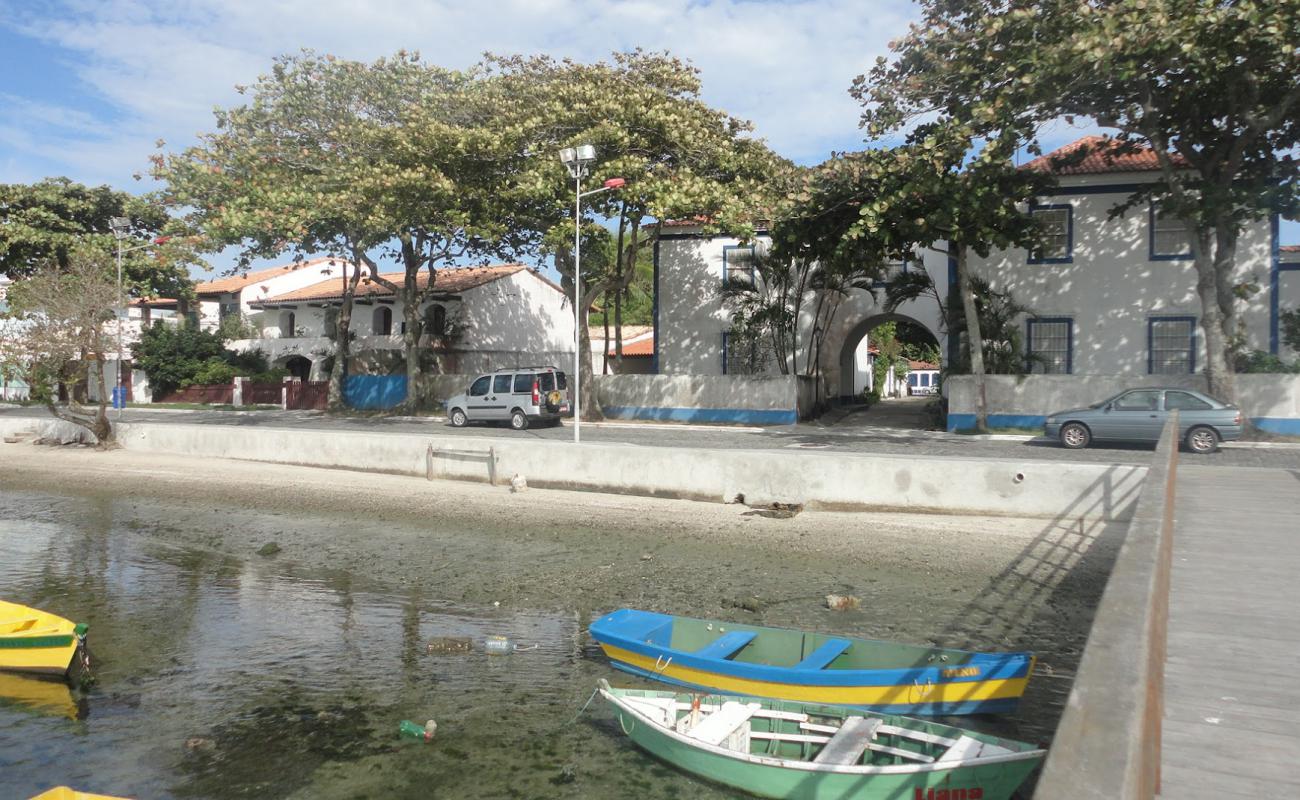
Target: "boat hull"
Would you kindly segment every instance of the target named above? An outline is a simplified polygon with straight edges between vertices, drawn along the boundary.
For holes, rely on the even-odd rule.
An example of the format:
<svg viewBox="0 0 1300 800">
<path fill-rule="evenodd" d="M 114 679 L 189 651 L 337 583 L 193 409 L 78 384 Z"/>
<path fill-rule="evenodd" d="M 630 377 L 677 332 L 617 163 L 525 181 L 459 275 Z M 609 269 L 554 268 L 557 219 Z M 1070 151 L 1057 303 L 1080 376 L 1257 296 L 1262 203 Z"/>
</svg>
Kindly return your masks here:
<svg viewBox="0 0 1300 800">
<path fill-rule="evenodd" d="M 927 768 L 916 771 L 842 772 L 828 771 L 807 763 L 797 765 L 775 758 L 748 758 L 688 743 L 633 711 L 618 704 L 608 695 L 622 731 L 639 747 L 668 764 L 701 778 L 761 797 L 795 800 L 938 800 L 1004 800 L 1010 797 L 1043 758 L 1042 750 L 1026 751 L 1013 759 L 994 763 Z"/>
<path fill-rule="evenodd" d="M 590 632 L 614 667 L 631 674 L 683 687 L 734 694 L 846 706 L 883 713 L 927 716 L 1008 713 L 1015 711 L 1034 668 L 1034 657 L 1027 653 L 988 654 L 932 649 L 859 639 L 842 640 L 865 653 L 860 658 L 875 660 L 880 669 L 829 668 L 805 669 L 796 664 L 807 650 L 835 638 L 795 631 L 699 620 L 625 609 L 601 618 L 591 625 Z M 754 633 L 754 641 L 764 647 L 755 657 L 709 658 L 699 655 L 699 632 L 677 628 L 704 625 L 715 638 L 727 632 Z M 930 665 L 926 658 L 950 659 Z"/>
<path fill-rule="evenodd" d="M 66 675 L 84 646 L 85 627 L 49 613 L 0 600 L 0 670 L 60 676 Z"/>
</svg>

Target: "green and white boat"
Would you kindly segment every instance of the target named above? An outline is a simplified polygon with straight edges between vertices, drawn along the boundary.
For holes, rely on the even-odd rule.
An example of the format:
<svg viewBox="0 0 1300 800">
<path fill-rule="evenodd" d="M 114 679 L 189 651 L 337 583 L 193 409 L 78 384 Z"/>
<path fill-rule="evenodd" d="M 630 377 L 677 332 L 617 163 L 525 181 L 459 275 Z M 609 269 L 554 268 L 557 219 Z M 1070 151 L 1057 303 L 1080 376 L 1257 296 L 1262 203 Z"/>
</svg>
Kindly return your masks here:
<svg viewBox="0 0 1300 800">
<path fill-rule="evenodd" d="M 612 688 L 602 679 L 600 693 L 615 709 L 621 728 L 639 746 L 660 759 L 694 775 L 762 797 L 796 800 L 1006 800 L 1047 753 L 1035 746 L 928 721 L 797 702 L 710 694 L 679 694 L 670 692 Z"/>
</svg>

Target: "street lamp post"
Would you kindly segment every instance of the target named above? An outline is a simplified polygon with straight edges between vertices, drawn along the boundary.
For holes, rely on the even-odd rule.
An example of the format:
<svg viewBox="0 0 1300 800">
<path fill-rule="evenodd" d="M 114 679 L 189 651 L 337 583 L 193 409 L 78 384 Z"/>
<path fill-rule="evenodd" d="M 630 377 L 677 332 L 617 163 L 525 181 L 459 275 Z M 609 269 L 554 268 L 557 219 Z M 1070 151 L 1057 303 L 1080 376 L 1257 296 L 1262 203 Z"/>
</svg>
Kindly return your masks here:
<svg viewBox="0 0 1300 800">
<path fill-rule="evenodd" d="M 574 263 L 574 304 L 575 324 L 574 339 L 575 345 L 574 368 L 571 379 L 573 387 L 574 444 L 580 442 L 581 407 L 580 398 L 580 360 L 583 355 L 581 349 L 581 330 L 586 324 L 586 314 L 582 312 L 581 297 L 580 245 L 581 212 L 580 204 L 583 197 L 621 188 L 626 184 L 623 178 L 613 178 L 604 182 L 602 188 L 582 193 L 581 188 L 582 178 L 586 176 L 589 165 L 597 159 L 594 145 L 588 145 L 560 149 L 559 157 L 575 181 L 575 202 Z"/>
</svg>

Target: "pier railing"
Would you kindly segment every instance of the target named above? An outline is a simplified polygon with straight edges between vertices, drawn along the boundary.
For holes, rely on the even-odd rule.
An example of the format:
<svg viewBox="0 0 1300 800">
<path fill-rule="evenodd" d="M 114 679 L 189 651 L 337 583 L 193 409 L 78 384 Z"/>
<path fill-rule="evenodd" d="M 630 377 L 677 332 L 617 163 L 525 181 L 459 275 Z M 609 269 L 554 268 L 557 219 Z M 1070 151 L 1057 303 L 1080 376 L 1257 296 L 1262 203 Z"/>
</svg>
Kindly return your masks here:
<svg viewBox="0 0 1300 800">
<path fill-rule="evenodd" d="M 1040 800 L 1071 798 L 1078 800 L 1149 800 L 1159 791 L 1161 733 L 1174 514 L 1175 484 L 1179 445 L 1177 411 L 1165 425 L 1126 537 L 1101 600 L 1076 677 L 1034 796 Z"/>
</svg>

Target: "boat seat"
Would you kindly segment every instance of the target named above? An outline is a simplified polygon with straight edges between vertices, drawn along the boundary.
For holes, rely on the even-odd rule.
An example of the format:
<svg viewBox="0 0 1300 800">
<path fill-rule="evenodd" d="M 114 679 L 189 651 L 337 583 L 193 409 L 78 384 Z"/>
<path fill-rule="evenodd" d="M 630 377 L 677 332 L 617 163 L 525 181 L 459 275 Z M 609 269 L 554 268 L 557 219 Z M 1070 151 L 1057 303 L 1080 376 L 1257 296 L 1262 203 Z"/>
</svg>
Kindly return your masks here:
<svg viewBox="0 0 1300 800">
<path fill-rule="evenodd" d="M 750 643 L 756 636 L 755 632 L 733 631 L 725 634 L 711 643 L 695 651 L 695 655 L 706 658 L 724 660 L 733 656 Z"/>
<path fill-rule="evenodd" d="M 749 724 L 751 717 L 761 708 L 759 703 L 742 704 L 735 701 L 727 701 L 720 708 L 703 719 L 687 734 L 689 737 L 710 745 L 720 746 L 741 729 Z"/>
<path fill-rule="evenodd" d="M 852 644 L 851 640 L 841 639 L 830 639 L 816 649 L 795 665 L 795 669 L 818 670 L 826 667 L 839 656 L 845 652 Z"/>
<path fill-rule="evenodd" d="M 814 763 L 842 766 L 850 766 L 858 763 L 874 737 L 883 720 L 876 718 L 866 718 L 858 716 L 851 716 L 846 718 L 840 728 L 830 739 L 814 759 Z"/>
<path fill-rule="evenodd" d="M 938 758 L 939 762 L 957 761 L 1001 755 L 1014 752 L 1013 751 L 991 743 L 985 742 L 963 734 L 957 738 L 953 745 Z"/>
</svg>

